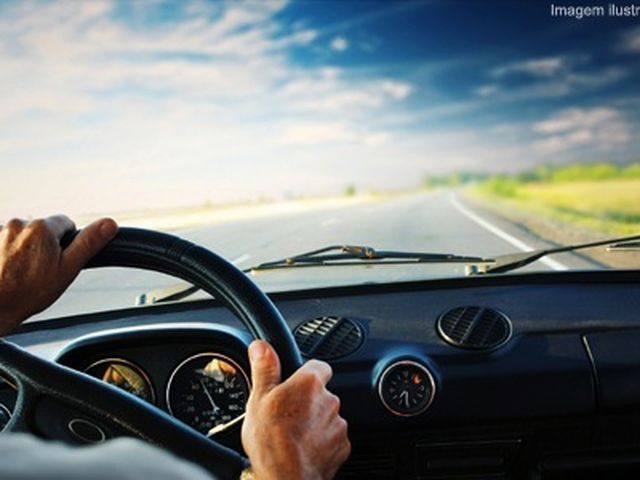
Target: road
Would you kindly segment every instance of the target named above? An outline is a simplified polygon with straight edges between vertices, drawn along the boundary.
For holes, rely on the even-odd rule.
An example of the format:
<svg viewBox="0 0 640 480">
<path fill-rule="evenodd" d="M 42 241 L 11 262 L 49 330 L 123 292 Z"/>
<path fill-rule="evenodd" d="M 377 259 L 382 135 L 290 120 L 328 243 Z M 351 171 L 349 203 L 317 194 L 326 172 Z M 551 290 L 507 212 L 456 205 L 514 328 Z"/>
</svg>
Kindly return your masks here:
<svg viewBox="0 0 640 480">
<path fill-rule="evenodd" d="M 491 257 L 495 255 L 551 246 L 547 242 L 531 236 L 519 226 L 477 209 L 463 200 L 453 191 L 442 190 L 379 200 L 339 207 L 332 207 L 300 212 L 250 218 L 174 232 L 183 237 L 205 246 L 244 268 L 269 260 L 277 259 L 334 244 L 361 244 L 380 249 L 441 252 Z M 137 294 L 174 284 L 177 280 L 159 274 L 125 269 L 102 269 L 82 273 L 68 292 L 38 319 L 132 305 Z M 389 266 L 365 268 L 317 268 L 259 274 L 258 283 L 270 290 L 297 288 L 318 284 L 361 283 L 369 281 L 398 281 L 438 275 L 463 275 L 463 266 L 410 265 L 399 268 Z M 593 268 L 593 264 L 578 255 L 562 254 L 532 265 L 537 270 L 557 270 L 569 268 Z"/>
</svg>

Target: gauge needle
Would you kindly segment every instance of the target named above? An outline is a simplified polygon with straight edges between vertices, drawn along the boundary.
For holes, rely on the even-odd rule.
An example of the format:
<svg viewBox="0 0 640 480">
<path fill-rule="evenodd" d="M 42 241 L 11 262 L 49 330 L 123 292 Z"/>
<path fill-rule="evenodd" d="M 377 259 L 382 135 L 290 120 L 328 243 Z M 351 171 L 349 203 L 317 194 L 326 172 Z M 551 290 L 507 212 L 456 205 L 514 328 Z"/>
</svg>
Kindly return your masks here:
<svg viewBox="0 0 640 480">
<path fill-rule="evenodd" d="M 404 390 L 400 395 L 400 398 L 404 398 L 404 401 L 407 408 L 410 408 L 409 399 L 409 394 L 408 390 Z"/>
<path fill-rule="evenodd" d="M 207 432 L 207 436 L 211 436 L 223 431 L 239 422 L 244 419 L 244 418 L 246 414 L 245 412 L 234 419 L 226 423 L 219 424 L 210 429 L 208 433 Z"/>
<path fill-rule="evenodd" d="M 199 381 L 203 389 L 205 394 L 209 400 L 214 410 L 214 413 L 220 410 L 220 409 L 215 403 L 210 393 L 206 387 L 202 379 L 200 377 Z"/>
</svg>

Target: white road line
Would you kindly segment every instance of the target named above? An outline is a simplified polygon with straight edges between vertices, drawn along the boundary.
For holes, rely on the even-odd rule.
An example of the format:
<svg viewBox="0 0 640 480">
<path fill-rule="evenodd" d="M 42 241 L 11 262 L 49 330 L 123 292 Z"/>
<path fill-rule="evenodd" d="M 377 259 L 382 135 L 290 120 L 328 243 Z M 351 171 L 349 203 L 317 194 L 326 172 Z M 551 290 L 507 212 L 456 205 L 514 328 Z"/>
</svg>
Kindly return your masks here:
<svg viewBox="0 0 640 480">
<path fill-rule="evenodd" d="M 451 194 L 448 199 L 452 205 L 464 215 L 489 231 L 515 247 L 525 252 L 534 250 L 534 248 L 517 238 L 504 231 L 476 214 L 460 203 L 455 194 Z M 554 270 L 568 270 L 568 267 L 561 263 L 551 258 L 544 257 L 538 260 Z"/>
<path fill-rule="evenodd" d="M 320 224 L 324 227 L 325 227 L 338 223 L 338 220 L 335 218 L 330 218 L 326 220 L 325 220 Z"/>
<path fill-rule="evenodd" d="M 248 254 L 243 254 L 236 258 L 230 261 L 235 265 L 240 264 L 250 259 L 252 255 Z"/>
</svg>

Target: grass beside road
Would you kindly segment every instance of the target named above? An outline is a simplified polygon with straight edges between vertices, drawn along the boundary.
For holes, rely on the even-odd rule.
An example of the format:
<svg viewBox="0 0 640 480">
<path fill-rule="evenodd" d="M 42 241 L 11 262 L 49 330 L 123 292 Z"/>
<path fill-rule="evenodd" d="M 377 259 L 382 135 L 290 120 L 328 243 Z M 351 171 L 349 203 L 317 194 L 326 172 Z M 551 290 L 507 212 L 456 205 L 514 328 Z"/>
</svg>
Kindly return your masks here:
<svg viewBox="0 0 640 480">
<path fill-rule="evenodd" d="M 467 199 L 481 207 L 507 219 L 539 237 L 560 245 L 578 244 L 613 237 L 640 234 L 640 162 L 624 167 L 609 164 L 597 164 L 593 165 L 577 164 L 564 167 L 541 167 L 534 171 L 512 176 L 502 175 L 488 177 L 476 182 L 475 186 L 465 190 Z M 609 252 L 601 248 L 581 250 L 580 254 L 613 268 L 640 268 L 640 252 Z"/>
<path fill-rule="evenodd" d="M 475 188 L 473 195 L 490 203 L 498 203 L 502 210 L 513 209 L 531 213 L 572 226 L 580 227 L 600 233 L 612 235 L 628 235 L 640 233 L 640 164 L 635 164 L 623 169 L 607 164 L 599 164 L 590 166 L 571 166 L 545 173 L 525 174 L 515 177 L 499 176 L 490 178 Z"/>
<path fill-rule="evenodd" d="M 608 180 L 604 181 L 586 181 L 562 183 L 533 183 L 519 186 L 516 191 L 508 195 L 504 195 L 482 186 L 477 193 L 488 200 L 499 201 L 511 207 L 525 210 L 574 225 L 613 235 L 629 235 L 640 232 L 640 180 Z"/>
</svg>

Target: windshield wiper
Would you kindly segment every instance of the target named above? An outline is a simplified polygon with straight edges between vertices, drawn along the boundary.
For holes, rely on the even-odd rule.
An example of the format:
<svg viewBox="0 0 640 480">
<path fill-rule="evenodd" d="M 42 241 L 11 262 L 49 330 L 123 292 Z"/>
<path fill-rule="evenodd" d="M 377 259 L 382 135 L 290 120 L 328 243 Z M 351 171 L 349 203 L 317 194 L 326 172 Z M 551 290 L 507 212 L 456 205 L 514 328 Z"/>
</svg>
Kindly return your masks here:
<svg viewBox="0 0 640 480">
<path fill-rule="evenodd" d="M 466 265 L 465 270 L 466 275 L 491 274 L 503 273 L 523 267 L 532 263 L 547 255 L 606 245 L 610 251 L 640 250 L 640 235 L 580 244 L 502 255 L 491 258 L 438 253 L 411 252 L 376 250 L 368 246 L 335 245 L 274 261 L 265 262 L 243 270 L 244 274 L 268 270 L 325 266 L 410 264 L 425 263 L 462 263 Z M 139 296 L 136 303 L 140 305 L 173 301 L 183 299 L 197 292 L 199 288 L 189 284 L 183 283 L 172 287 L 152 291 Z"/>
<path fill-rule="evenodd" d="M 148 292 L 141 294 L 136 297 L 135 304 L 139 306 L 141 305 L 145 305 L 168 302 L 181 300 L 195 293 L 201 289 L 189 283 L 180 283 L 169 287 L 152 290 Z"/>
<path fill-rule="evenodd" d="M 613 251 L 611 252 L 622 251 L 640 251 L 640 239 L 635 241 L 621 241 L 611 244 L 607 246 L 607 251 Z"/>
<path fill-rule="evenodd" d="M 462 256 L 450 254 L 413 252 L 384 251 L 365 246 L 341 245 L 334 245 L 274 261 L 266 262 L 243 270 L 244 273 L 249 273 L 276 269 L 325 266 L 342 266 L 376 264 L 448 263 L 460 263 L 478 265 L 482 265 L 493 262 L 493 259 L 474 256 Z M 136 299 L 136 305 L 145 305 L 169 302 L 183 299 L 197 292 L 199 288 L 187 283 L 181 283 L 171 287 L 155 290 L 139 295 Z"/>
<path fill-rule="evenodd" d="M 491 273 L 491 274 L 508 272 L 525 266 L 534 262 L 548 255 L 600 246 L 607 245 L 609 250 L 615 249 L 622 250 L 618 245 L 622 246 L 633 245 L 637 246 L 640 239 L 640 235 L 618 238 L 567 246 L 558 247 L 504 255 L 498 256 L 494 258 L 494 264 L 487 266 L 474 266 L 469 273 L 470 275 L 477 274 Z"/>
<path fill-rule="evenodd" d="M 481 257 L 438 253 L 410 252 L 378 250 L 367 246 L 343 245 L 334 245 L 274 261 L 264 262 L 243 271 L 250 272 L 286 268 L 298 268 L 320 266 L 341 266 L 371 264 L 445 263 L 471 263 L 475 264 L 482 263 L 490 263 L 495 260 Z"/>
</svg>

